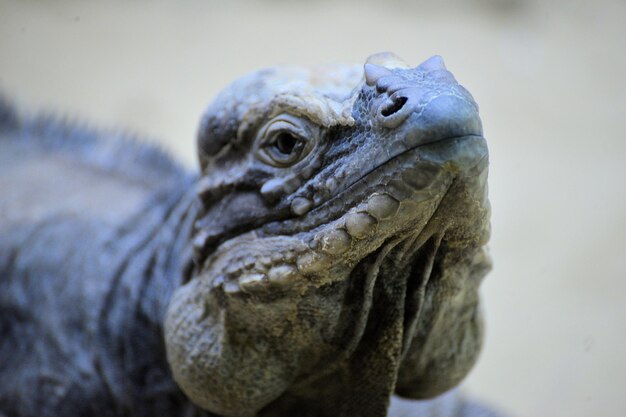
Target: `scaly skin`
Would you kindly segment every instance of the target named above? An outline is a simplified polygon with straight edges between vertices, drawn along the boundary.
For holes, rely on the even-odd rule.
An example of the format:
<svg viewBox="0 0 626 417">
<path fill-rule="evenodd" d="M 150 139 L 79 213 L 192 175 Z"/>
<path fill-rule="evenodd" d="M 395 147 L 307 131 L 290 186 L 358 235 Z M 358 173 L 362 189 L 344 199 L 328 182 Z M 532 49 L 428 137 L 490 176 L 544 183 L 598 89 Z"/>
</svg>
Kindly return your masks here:
<svg viewBox="0 0 626 417">
<path fill-rule="evenodd" d="M 201 174 L 196 180 L 149 150 L 138 163 L 126 155 L 143 155 L 125 145 L 103 146 L 101 141 L 65 149 L 58 138 L 69 135 L 62 130 L 50 146 L 45 122 L 26 122 L 4 110 L 0 118 L 10 153 L 0 150 L 1 172 L 12 199 L 0 202 L 0 332 L 0 354 L 13 360 L 0 362 L 0 403 L 0 415 L 188 415 L 255 416 L 479 416 L 488 412 L 449 394 L 432 401 L 406 402 L 391 400 L 395 394 L 419 400 L 435 397 L 456 386 L 473 366 L 483 338 L 477 290 L 490 265 L 484 249 L 489 233 L 489 206 L 486 195 L 487 152 L 477 108 L 470 94 L 457 83 L 437 56 L 412 69 L 392 54 L 370 56 L 365 67 L 277 68 L 259 71 L 232 84 L 208 107 L 199 129 L 198 146 Z M 36 178 L 34 166 L 43 163 L 62 180 Z M 128 158 L 113 169 L 112 159 Z"/>
</svg>

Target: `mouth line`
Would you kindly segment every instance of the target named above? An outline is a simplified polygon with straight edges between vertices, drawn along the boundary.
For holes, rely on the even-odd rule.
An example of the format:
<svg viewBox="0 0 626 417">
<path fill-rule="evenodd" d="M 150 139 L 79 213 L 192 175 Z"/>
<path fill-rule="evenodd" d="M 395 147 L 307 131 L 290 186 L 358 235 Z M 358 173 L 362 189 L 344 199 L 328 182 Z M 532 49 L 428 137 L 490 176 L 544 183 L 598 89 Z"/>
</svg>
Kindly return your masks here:
<svg viewBox="0 0 626 417">
<path fill-rule="evenodd" d="M 268 233 L 268 224 L 259 227 L 254 229 L 260 232 L 262 236 L 279 234 L 288 235 L 293 235 L 312 230 L 326 223 L 330 223 L 339 218 L 345 214 L 345 209 L 335 211 L 331 209 L 332 213 L 327 213 L 323 216 L 313 214 L 328 207 L 332 207 L 335 202 L 343 196 L 358 187 L 371 175 L 377 171 L 383 169 L 395 160 L 399 159 L 416 150 L 422 148 L 437 144 L 443 144 L 458 140 L 465 140 L 471 138 L 482 138 L 481 134 L 470 134 L 466 135 L 457 135 L 422 143 L 404 150 L 390 157 L 383 162 L 370 169 L 365 173 L 348 185 L 339 189 L 328 199 L 317 205 L 310 210 L 308 215 L 312 214 L 317 221 L 309 222 L 304 222 L 304 224 L 298 224 L 300 217 L 295 216 L 275 222 L 269 223 L 277 228 Z M 358 205 L 358 201 L 365 196 L 363 196 L 348 199 L 352 203 L 344 202 L 348 204 Z M 278 226 L 282 222 L 288 223 L 288 227 L 284 224 Z"/>
<path fill-rule="evenodd" d="M 337 193 L 335 197 L 350 189 L 356 184 L 366 178 L 371 174 L 384 167 L 394 160 L 400 158 L 405 155 L 420 148 L 436 143 L 453 141 L 459 139 L 463 139 L 471 137 L 482 137 L 482 135 L 476 134 L 468 134 L 466 135 L 462 135 L 452 136 L 441 139 L 434 139 L 409 148 L 397 154 L 392 156 L 384 162 L 374 167 L 354 181 L 344 188 Z"/>
</svg>

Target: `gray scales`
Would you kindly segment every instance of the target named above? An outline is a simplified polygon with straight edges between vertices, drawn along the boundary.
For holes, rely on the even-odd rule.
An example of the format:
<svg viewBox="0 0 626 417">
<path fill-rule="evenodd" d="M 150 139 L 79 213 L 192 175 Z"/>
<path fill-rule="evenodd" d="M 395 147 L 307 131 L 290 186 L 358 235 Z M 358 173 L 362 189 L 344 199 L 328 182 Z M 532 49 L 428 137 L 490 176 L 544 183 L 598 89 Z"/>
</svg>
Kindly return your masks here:
<svg viewBox="0 0 626 417">
<path fill-rule="evenodd" d="M 24 116 L 4 101 L 0 107 L 0 416 L 137 416 L 414 417 L 492 416 L 492 412 L 462 398 L 454 389 L 477 360 L 483 333 L 477 288 L 491 265 L 484 248 L 489 236 L 489 204 L 487 198 L 488 153 L 475 101 L 435 56 L 413 69 L 391 53 L 370 56 L 364 67 L 334 66 L 311 68 L 280 67 L 260 70 L 235 82 L 218 96 L 203 115 L 198 134 L 199 174 L 187 172 L 158 149 L 133 141 L 116 131 L 102 132 L 43 116 Z"/>
</svg>

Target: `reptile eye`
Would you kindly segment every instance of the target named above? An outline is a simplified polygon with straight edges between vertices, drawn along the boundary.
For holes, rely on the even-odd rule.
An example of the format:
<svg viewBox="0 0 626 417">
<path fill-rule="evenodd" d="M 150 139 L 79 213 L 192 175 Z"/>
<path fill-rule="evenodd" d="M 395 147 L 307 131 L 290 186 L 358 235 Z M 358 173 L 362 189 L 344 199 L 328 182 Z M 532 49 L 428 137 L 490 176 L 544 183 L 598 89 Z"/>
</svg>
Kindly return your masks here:
<svg viewBox="0 0 626 417">
<path fill-rule="evenodd" d="M 273 161 L 275 166 L 287 166 L 292 165 L 300 160 L 300 157 L 305 145 L 305 140 L 288 131 L 279 131 L 269 137 L 264 150 L 265 154 Z"/>
<path fill-rule="evenodd" d="M 275 144 L 274 145 L 278 151 L 286 155 L 288 155 L 292 153 L 299 142 L 299 139 L 287 132 L 282 132 L 277 135 Z"/>
<path fill-rule="evenodd" d="M 287 114 L 283 114 L 273 119 L 264 126 L 259 132 L 257 140 L 257 157 L 263 162 L 273 166 L 282 168 L 294 165 L 303 159 L 310 151 L 313 148 L 317 130 L 309 121 Z"/>
</svg>

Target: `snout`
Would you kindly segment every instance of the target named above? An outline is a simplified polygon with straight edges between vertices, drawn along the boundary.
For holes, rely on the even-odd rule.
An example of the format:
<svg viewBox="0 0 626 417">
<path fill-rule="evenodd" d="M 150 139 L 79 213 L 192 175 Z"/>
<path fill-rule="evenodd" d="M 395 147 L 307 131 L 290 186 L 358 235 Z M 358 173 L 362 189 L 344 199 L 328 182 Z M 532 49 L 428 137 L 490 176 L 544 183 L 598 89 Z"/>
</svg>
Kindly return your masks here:
<svg viewBox="0 0 626 417">
<path fill-rule="evenodd" d="M 379 126 L 384 129 L 394 130 L 403 138 L 406 145 L 412 147 L 448 138 L 472 135 L 482 135 L 482 126 L 478 112 L 478 107 L 467 90 L 458 84 L 454 77 L 445 67 L 442 59 L 436 55 L 415 68 L 387 68 L 369 63 L 365 64 L 365 76 L 367 84 L 375 88 L 375 99 L 371 109 Z"/>
<path fill-rule="evenodd" d="M 451 95 L 442 95 L 433 99 L 421 109 L 417 109 L 411 112 L 400 127 L 406 142 L 411 147 L 449 138 L 471 135 L 482 136 L 482 126 L 476 105 L 462 98 Z"/>
</svg>

